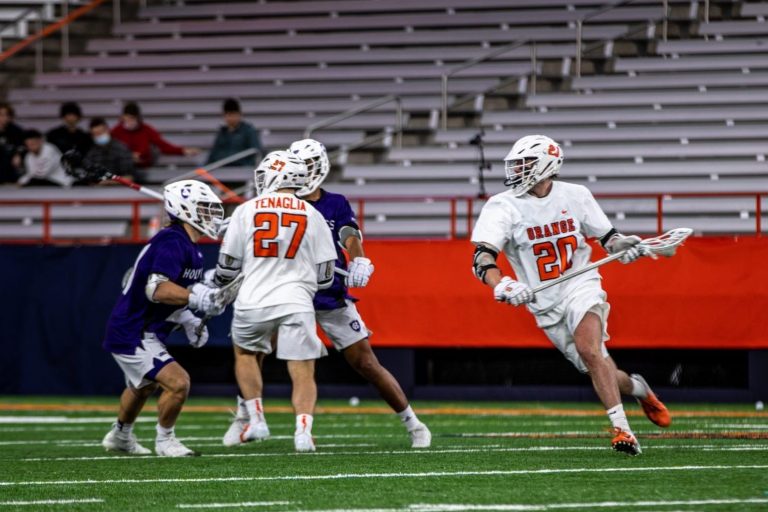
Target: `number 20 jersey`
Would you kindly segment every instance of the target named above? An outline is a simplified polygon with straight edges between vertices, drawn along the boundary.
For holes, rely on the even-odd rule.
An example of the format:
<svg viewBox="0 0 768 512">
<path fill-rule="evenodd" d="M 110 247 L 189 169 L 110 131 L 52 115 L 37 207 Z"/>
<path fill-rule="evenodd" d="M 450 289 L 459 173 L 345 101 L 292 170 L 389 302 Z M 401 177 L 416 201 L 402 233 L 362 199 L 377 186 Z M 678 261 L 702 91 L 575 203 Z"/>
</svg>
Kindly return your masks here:
<svg viewBox="0 0 768 512">
<path fill-rule="evenodd" d="M 241 260 L 244 280 L 235 302 L 235 309 L 243 310 L 280 306 L 282 314 L 302 312 L 313 312 L 313 298 L 317 290 L 317 264 L 337 259 L 331 234 L 322 215 L 307 202 L 291 194 L 269 193 L 250 200 L 235 209 L 221 247 L 221 252 Z"/>
<path fill-rule="evenodd" d="M 539 198 L 529 193 L 517 198 L 509 191 L 495 195 L 485 204 L 474 228 L 471 239 L 473 243 L 485 242 L 504 252 L 514 271 L 517 279 L 532 288 L 590 264 L 591 248 L 585 238 L 602 238 L 612 229 L 612 225 L 588 189 L 582 186 L 553 180 L 551 191 L 546 197 Z M 529 310 L 536 315 L 546 313 L 567 297 L 569 291 L 585 281 L 601 279 L 596 269 L 536 294 L 536 301 L 528 305 Z"/>
</svg>

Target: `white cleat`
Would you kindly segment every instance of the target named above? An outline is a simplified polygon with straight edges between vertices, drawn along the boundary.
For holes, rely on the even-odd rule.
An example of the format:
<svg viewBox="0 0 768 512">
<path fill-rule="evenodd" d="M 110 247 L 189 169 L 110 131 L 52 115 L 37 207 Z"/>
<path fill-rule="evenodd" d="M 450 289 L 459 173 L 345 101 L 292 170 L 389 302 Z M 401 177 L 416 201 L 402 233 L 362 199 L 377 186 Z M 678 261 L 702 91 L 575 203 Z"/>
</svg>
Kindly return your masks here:
<svg viewBox="0 0 768 512">
<path fill-rule="evenodd" d="M 105 436 L 102 441 L 102 446 L 108 451 L 119 451 L 134 455 L 148 455 L 153 453 L 148 449 L 139 444 L 136 437 L 132 432 L 128 436 L 123 435 L 117 430 L 113 427 Z"/>
<path fill-rule="evenodd" d="M 412 443 L 411 447 L 414 449 L 422 449 L 431 447 L 431 442 L 432 436 L 430 431 L 427 426 L 423 423 L 419 423 L 417 427 L 408 432 Z"/>
<path fill-rule="evenodd" d="M 246 423 L 239 435 L 239 444 L 247 443 L 253 441 L 264 441 L 270 437 L 270 432 L 266 422 L 262 421 L 254 424 Z"/>
<path fill-rule="evenodd" d="M 198 453 L 188 448 L 183 444 L 174 436 L 170 436 L 162 439 L 156 439 L 155 447 L 155 451 L 158 456 L 171 457 L 185 457 L 198 456 Z"/>
<path fill-rule="evenodd" d="M 223 437 L 223 445 L 229 447 L 238 445 L 243 443 L 240 438 L 241 434 L 248 425 L 248 419 L 240 418 L 235 417 Z"/>
<path fill-rule="evenodd" d="M 295 451 L 304 453 L 316 451 L 314 440 L 311 434 L 306 432 L 295 433 L 294 440 Z"/>
</svg>

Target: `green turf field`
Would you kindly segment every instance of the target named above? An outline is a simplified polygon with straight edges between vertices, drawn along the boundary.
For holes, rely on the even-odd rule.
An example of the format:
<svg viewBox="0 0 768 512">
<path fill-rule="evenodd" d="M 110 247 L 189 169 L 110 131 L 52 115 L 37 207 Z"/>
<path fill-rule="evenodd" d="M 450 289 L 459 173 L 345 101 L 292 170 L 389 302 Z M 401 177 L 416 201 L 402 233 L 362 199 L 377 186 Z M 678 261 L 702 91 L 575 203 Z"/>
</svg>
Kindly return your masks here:
<svg viewBox="0 0 768 512">
<path fill-rule="evenodd" d="M 99 444 L 111 421 L 116 400 L 44 398 L 0 398 L 0 510 L 140 510 L 315 510 L 445 512 L 480 510 L 511 511 L 547 510 L 712 511 L 768 510 L 768 415 L 746 406 L 671 406 L 674 425 L 663 434 L 641 416 L 630 416 L 645 453 L 634 458 L 610 451 L 607 421 L 597 405 L 537 403 L 415 403 L 415 407 L 434 434 L 432 450 L 413 451 L 396 416 L 385 413 L 380 402 L 366 401 L 354 409 L 341 402 L 323 401 L 314 421 L 318 453 L 295 455 L 292 446 L 293 416 L 286 411 L 287 402 L 267 401 L 267 417 L 274 439 L 229 449 L 219 443 L 230 419 L 224 400 L 191 400 L 177 427 L 177 435 L 203 456 L 189 459 L 121 456 L 104 452 Z M 147 447 L 153 448 L 154 420 L 151 409 L 141 416 L 136 433 Z"/>
</svg>

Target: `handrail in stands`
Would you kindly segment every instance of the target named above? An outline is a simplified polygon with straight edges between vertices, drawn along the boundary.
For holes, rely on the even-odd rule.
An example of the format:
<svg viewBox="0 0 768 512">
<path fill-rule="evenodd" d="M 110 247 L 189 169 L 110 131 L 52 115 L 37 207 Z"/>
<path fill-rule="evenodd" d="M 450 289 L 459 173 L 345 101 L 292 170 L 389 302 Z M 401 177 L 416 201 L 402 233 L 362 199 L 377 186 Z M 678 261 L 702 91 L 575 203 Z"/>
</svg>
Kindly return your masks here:
<svg viewBox="0 0 768 512">
<path fill-rule="evenodd" d="M 42 209 L 42 234 L 41 238 L 16 239 L 0 236 L 0 244 L 13 245 L 58 244 L 102 244 L 144 243 L 147 239 L 142 237 L 141 214 L 141 206 L 147 204 L 158 204 L 156 200 L 148 198 L 122 199 L 113 199 L 71 198 L 69 199 L 0 199 L 0 206 L 20 206 L 39 205 Z M 95 237 L 83 239 L 54 239 L 51 233 L 51 207 L 55 205 L 121 205 L 131 205 L 131 227 L 129 236 L 115 238 L 105 237 Z M 768 197 L 768 191 L 747 192 L 690 192 L 668 193 L 622 193 L 594 194 L 597 199 L 655 199 L 657 217 L 656 227 L 658 235 L 664 232 L 663 216 L 665 200 L 675 198 L 753 197 L 755 201 L 755 236 L 762 237 L 762 198 Z M 478 198 L 472 196 L 399 197 L 350 197 L 350 202 L 357 207 L 356 217 L 362 229 L 364 229 L 366 204 L 374 202 L 448 202 L 450 217 L 449 231 L 443 239 L 457 239 L 459 228 L 458 205 L 463 202 L 466 206 L 466 232 L 468 237 L 474 225 L 474 205 Z M 203 243 L 216 243 L 212 240 L 203 240 Z"/>
<path fill-rule="evenodd" d="M 32 44 L 43 39 L 61 29 L 65 29 L 73 22 L 91 11 L 106 1 L 104 0 L 92 0 L 91 2 L 69 13 L 57 21 L 41 29 L 34 34 L 17 43 L 7 50 L 0 54 L 0 64 L 18 53 Z M 38 66 L 41 67 L 42 62 L 38 62 Z M 38 73 L 42 70 L 38 68 Z"/>
<path fill-rule="evenodd" d="M 312 133 L 322 128 L 326 128 L 359 114 L 373 110 L 383 105 L 394 102 L 396 106 L 395 121 L 395 126 L 394 130 L 398 148 L 402 148 L 403 114 L 401 96 L 393 95 L 387 95 L 364 105 L 358 106 L 328 118 L 320 120 L 309 125 L 304 132 L 304 138 L 311 138 Z"/>
<path fill-rule="evenodd" d="M 536 40 L 529 37 L 492 50 L 486 54 L 469 60 L 452 68 L 441 75 L 441 130 L 447 130 L 448 107 L 448 91 L 449 79 L 453 76 L 476 65 L 513 50 L 527 44 L 532 44 L 531 61 L 531 73 L 535 84 L 536 67 Z M 615 9 L 632 3 L 637 0 L 623 0 L 617 3 L 609 4 L 586 14 L 576 21 L 576 70 L 577 76 L 581 76 L 582 38 L 583 22 Z M 663 12 L 663 36 L 666 41 L 668 17 L 668 0 L 662 0 Z M 524 73 L 514 76 L 513 81 L 521 78 L 529 73 Z M 502 83 L 510 83 L 509 78 Z"/>
</svg>

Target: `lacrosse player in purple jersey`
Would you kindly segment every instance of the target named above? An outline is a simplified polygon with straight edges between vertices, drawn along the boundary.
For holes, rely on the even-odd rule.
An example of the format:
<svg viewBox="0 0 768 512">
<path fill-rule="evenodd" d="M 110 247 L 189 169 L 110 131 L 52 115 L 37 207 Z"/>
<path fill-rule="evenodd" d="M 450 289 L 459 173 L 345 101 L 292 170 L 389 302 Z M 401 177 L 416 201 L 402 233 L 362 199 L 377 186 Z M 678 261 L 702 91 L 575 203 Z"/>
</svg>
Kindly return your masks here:
<svg viewBox="0 0 768 512">
<path fill-rule="evenodd" d="M 177 325 L 182 326 L 193 347 L 202 347 L 208 341 L 208 332 L 203 323 L 192 311 L 208 316 L 219 315 L 234 296 L 198 282 L 203 274 L 203 259 L 196 242 L 204 235 L 215 238 L 223 216 L 223 208 L 220 200 L 207 185 L 194 180 L 184 180 L 166 186 L 164 190 L 165 209 L 171 218 L 171 224 L 156 234 L 142 250 L 126 278 L 122 292 L 108 321 L 103 348 L 112 354 L 125 376 L 127 386 L 121 395 L 118 419 L 101 443 L 106 450 L 149 455 L 150 450 L 140 445 L 132 431 L 133 425 L 147 399 L 158 387 L 163 389 L 158 401 L 158 418 L 155 451 L 158 456 L 179 457 L 197 455 L 174 436 L 174 426 L 190 389 L 190 377 L 168 352 L 163 342 Z"/>
<path fill-rule="evenodd" d="M 304 160 L 309 171 L 309 182 L 297 194 L 317 209 L 325 219 L 332 233 L 337 253 L 336 268 L 347 269 L 349 275 L 345 278 L 336 273 L 331 286 L 315 293 L 314 306 L 317 322 L 337 349 L 342 352 L 346 360 L 359 374 L 376 387 L 383 398 L 398 415 L 408 432 L 412 448 L 428 448 L 431 444 L 431 434 L 427 426 L 418 419 L 400 385 L 391 373 L 381 365 L 371 348 L 368 338 L 370 334 L 355 306 L 355 299 L 348 292 L 348 287 L 366 287 L 375 268 L 363 252 L 363 237 L 348 200 L 342 195 L 329 192 L 319 187 L 330 172 L 330 165 L 324 145 L 312 138 L 293 142 L 288 151 Z M 240 435 L 249 418 L 248 412 L 238 396 L 238 411 L 223 440 L 226 446 L 240 445 Z M 348 266 L 342 248 L 349 253 L 351 260 Z"/>
</svg>

